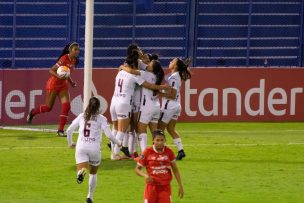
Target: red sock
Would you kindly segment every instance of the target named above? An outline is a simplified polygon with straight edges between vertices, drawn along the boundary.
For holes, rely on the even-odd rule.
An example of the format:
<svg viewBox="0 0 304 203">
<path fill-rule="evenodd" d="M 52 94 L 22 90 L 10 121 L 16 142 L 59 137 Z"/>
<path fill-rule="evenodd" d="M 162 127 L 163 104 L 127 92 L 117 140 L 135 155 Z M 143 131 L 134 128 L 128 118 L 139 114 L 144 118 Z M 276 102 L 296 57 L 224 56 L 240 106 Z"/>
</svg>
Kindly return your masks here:
<svg viewBox="0 0 304 203">
<path fill-rule="evenodd" d="M 33 110 L 32 113 L 33 117 L 34 116 L 38 114 L 51 111 L 51 108 L 44 104 L 45 105 L 41 105 Z"/>
<path fill-rule="evenodd" d="M 61 131 L 65 130 L 64 129 L 64 127 L 67 122 L 68 114 L 70 110 L 70 103 L 68 102 L 64 103 L 62 103 L 61 116 L 60 114 L 59 126 L 58 130 Z"/>
</svg>

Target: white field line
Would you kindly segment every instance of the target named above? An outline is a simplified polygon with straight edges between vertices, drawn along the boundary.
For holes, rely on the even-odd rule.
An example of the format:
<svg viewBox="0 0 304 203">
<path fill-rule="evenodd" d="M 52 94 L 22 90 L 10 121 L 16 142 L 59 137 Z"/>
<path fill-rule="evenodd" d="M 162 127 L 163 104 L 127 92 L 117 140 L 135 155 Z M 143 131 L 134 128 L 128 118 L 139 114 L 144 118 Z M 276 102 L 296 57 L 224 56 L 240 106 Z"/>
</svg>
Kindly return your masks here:
<svg viewBox="0 0 304 203">
<path fill-rule="evenodd" d="M 190 135 L 193 134 L 216 133 L 228 133 L 226 134 L 233 133 L 273 133 L 296 132 L 304 132 L 304 130 L 296 130 L 290 129 L 286 129 L 284 130 L 204 130 L 200 131 L 192 130 L 178 130 L 178 132 L 186 133 Z M 31 131 L 44 132 L 57 132 L 57 130 L 53 129 L 40 128 L 36 128 L 18 127 L 12 127 L 0 126 L 0 129 L 9 130 Z M 76 133 L 78 132 L 73 132 Z"/>
<path fill-rule="evenodd" d="M 221 147 L 230 146 L 249 147 L 254 146 L 281 146 L 300 145 L 304 145 L 304 143 L 297 143 L 291 142 L 289 143 L 221 143 L 215 144 L 209 143 L 191 144 L 184 144 L 185 147 L 190 147 L 209 146 L 217 146 Z M 68 149 L 67 145 L 66 147 L 46 147 L 48 146 L 42 147 L 34 147 L 26 146 L 22 147 L 0 147 L 0 151 L 9 150 L 20 150 L 43 149 Z M 171 145 L 166 145 L 172 147 L 176 146 L 171 144 L 169 144 Z"/>
</svg>

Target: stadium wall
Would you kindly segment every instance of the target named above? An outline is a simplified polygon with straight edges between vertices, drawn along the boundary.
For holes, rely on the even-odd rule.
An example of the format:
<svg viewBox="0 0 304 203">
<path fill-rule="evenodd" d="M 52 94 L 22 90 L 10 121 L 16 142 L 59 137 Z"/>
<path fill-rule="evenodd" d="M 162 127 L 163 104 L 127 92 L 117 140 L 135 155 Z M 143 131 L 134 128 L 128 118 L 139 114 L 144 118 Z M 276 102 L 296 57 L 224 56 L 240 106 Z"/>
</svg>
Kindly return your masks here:
<svg viewBox="0 0 304 203">
<path fill-rule="evenodd" d="M 265 69 L 257 68 L 193 68 L 193 78 L 184 84 L 181 92 L 182 108 L 182 114 L 179 121 L 203 122 L 214 121 L 304 121 L 304 69 L 298 68 L 269 68 Z M 48 69 L 26 69 L 22 70 L 0 70 L 0 125 L 20 125 L 25 124 L 25 119 L 28 112 L 31 108 L 44 102 L 45 98 L 44 91 L 44 86 L 49 76 Z M 114 86 L 114 79 L 118 69 L 94 69 L 93 80 L 94 85 L 92 92 L 98 95 L 102 101 L 102 108 L 106 116 L 109 118 L 109 108 Z M 74 73 L 73 77 L 79 85 L 75 88 L 70 88 L 72 104 L 72 109 L 70 115 L 70 121 L 82 111 L 83 73 L 83 69 L 79 69 Z M 40 115 L 33 121 L 33 124 L 48 124 L 57 123 L 60 108 L 59 101 L 56 103 L 52 112 Z"/>
</svg>

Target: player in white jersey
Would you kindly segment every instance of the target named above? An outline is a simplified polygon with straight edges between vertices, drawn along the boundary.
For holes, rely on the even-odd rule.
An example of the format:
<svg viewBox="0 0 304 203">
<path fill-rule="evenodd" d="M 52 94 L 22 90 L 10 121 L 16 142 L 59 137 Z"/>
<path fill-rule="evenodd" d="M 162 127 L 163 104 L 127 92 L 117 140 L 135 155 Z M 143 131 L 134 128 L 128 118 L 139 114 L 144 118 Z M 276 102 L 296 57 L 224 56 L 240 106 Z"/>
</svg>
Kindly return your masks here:
<svg viewBox="0 0 304 203">
<path fill-rule="evenodd" d="M 111 104 L 110 111 L 113 123 L 117 132 L 116 138 L 122 141 L 125 135 L 130 123 L 130 116 L 132 108 L 132 101 L 134 93 L 135 85 L 137 84 L 149 89 L 157 90 L 161 90 L 168 89 L 168 85 L 158 85 L 152 84 L 147 82 L 139 76 L 136 76 L 125 71 L 123 69 L 117 74 L 115 84 L 115 88 Z M 138 59 L 139 55 L 137 50 L 133 50 L 132 54 L 128 56 L 126 60 L 126 64 L 131 68 L 138 67 Z M 113 159 L 120 159 L 119 154 L 119 149 L 116 144 L 113 151 Z"/>
<path fill-rule="evenodd" d="M 121 141 L 118 141 L 111 133 L 110 126 L 105 117 L 99 114 L 100 102 L 96 97 L 92 97 L 89 101 L 89 104 L 84 113 L 82 113 L 74 119 L 72 123 L 67 130 L 67 138 L 69 147 L 73 148 L 76 146 L 75 156 L 77 168 L 77 181 L 79 184 L 83 182 L 86 170 L 89 170 L 89 190 L 86 202 L 93 202 L 93 195 L 96 187 L 97 179 L 97 171 L 100 164 L 101 158 L 101 151 L 100 153 L 102 138 L 103 131 L 107 137 L 114 143 L 121 148 Z M 79 134 L 77 144 L 73 143 L 72 138 L 72 134 L 79 126 Z"/>
<path fill-rule="evenodd" d="M 162 93 L 161 94 L 163 98 L 162 101 L 161 114 L 158 126 L 158 128 L 163 130 L 166 128 L 168 132 L 173 138 L 174 142 L 178 149 L 178 154 L 176 158 L 178 160 L 180 160 L 186 156 L 183 147 L 181 139 L 175 128 L 177 120 L 180 115 L 181 111 L 180 98 L 180 91 L 182 83 L 182 79 L 184 81 L 191 78 L 191 73 L 188 68 L 189 60 L 183 61 L 180 59 L 176 58 L 171 61 L 169 65 L 169 69 L 171 70 L 171 74 L 169 76 L 167 80 L 168 85 L 170 85 L 173 89 L 173 91 Z"/>
<path fill-rule="evenodd" d="M 130 154 L 132 154 L 133 157 L 137 157 L 138 155 L 137 153 L 138 137 L 136 133 L 137 129 L 137 119 L 140 106 L 141 90 L 141 86 L 137 85 L 136 84 L 132 101 L 132 110 L 130 122 L 130 126 L 128 130 L 128 134 L 124 137 L 123 142 L 123 146 L 124 148 L 129 150 Z M 140 48 L 137 44 L 130 44 L 127 49 L 127 56 L 132 55 L 132 50 L 138 51 L 139 55 L 138 63 L 138 67 L 133 67 L 136 68 L 134 69 L 145 70 L 147 65 L 145 64 L 149 63 L 149 56 L 144 54 Z M 112 132 L 115 136 L 117 133 L 117 128 L 116 130 L 117 125 L 112 128 Z M 109 147 L 113 146 L 111 145 L 113 144 L 108 144 Z M 120 70 L 122 66 L 121 65 Z"/>
<path fill-rule="evenodd" d="M 138 127 L 137 125 L 138 130 L 140 147 L 142 153 L 146 149 L 147 143 L 147 130 L 148 124 L 151 132 L 157 129 L 158 125 L 158 121 L 160 116 L 160 105 L 158 95 L 158 91 L 153 91 L 149 89 L 143 87 L 141 95 L 141 102 L 140 109 L 138 117 Z M 147 65 L 146 71 L 142 71 L 138 72 L 129 68 L 124 68 L 124 70 L 136 75 L 140 74 L 142 78 L 148 82 L 153 83 L 158 85 L 162 83 L 164 76 L 164 72 L 161 65 L 159 61 L 153 60 Z"/>
</svg>

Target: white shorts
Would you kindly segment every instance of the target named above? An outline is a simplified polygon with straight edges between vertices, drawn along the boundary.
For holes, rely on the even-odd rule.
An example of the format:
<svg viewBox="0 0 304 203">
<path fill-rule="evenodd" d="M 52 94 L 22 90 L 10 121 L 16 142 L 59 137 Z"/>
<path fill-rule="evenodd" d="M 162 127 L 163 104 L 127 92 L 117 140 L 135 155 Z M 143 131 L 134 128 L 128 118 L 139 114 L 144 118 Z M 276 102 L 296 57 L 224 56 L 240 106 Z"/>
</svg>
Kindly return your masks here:
<svg viewBox="0 0 304 203">
<path fill-rule="evenodd" d="M 160 107 L 158 106 L 148 106 L 150 107 L 144 106 L 146 107 L 141 107 L 141 109 L 139 113 L 138 118 L 139 122 L 146 124 L 153 123 L 158 123 L 160 116 Z"/>
<path fill-rule="evenodd" d="M 174 108 L 170 109 L 163 109 L 161 110 L 160 119 L 161 121 L 167 124 L 172 120 L 177 120 L 180 115 L 181 111 L 181 106 L 179 105 Z"/>
<path fill-rule="evenodd" d="M 119 119 L 125 119 L 130 118 L 132 109 L 130 104 L 118 103 L 112 102 L 110 108 L 110 112 L 112 121 L 117 121 Z"/>
<path fill-rule="evenodd" d="M 76 164 L 87 162 L 89 162 L 89 165 L 96 166 L 100 165 L 101 159 L 101 154 L 100 150 L 82 149 L 83 148 L 78 149 L 76 148 L 75 156 L 76 162 Z"/>
</svg>

